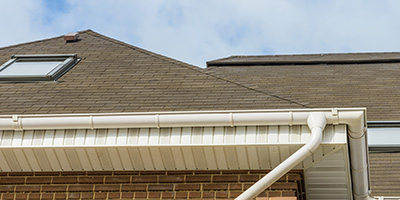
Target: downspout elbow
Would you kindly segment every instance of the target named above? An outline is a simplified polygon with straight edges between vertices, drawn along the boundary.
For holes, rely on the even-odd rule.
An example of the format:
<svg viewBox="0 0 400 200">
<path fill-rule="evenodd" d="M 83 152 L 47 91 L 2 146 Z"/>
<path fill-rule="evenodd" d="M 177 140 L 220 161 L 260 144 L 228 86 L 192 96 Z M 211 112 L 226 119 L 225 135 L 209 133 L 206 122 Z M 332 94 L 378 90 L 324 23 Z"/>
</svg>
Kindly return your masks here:
<svg viewBox="0 0 400 200">
<path fill-rule="evenodd" d="M 307 121 L 307 123 L 313 135 L 313 136 L 310 141 L 305 144 L 307 145 L 305 145 L 310 152 L 311 153 L 315 151 L 318 147 L 321 142 L 322 138 L 322 133 L 326 125 L 326 119 L 324 114 L 322 113 L 311 113 L 308 118 Z"/>
<path fill-rule="evenodd" d="M 301 162 L 314 152 L 319 146 L 321 142 L 323 130 L 326 124 L 326 119 L 324 113 L 311 113 L 308 117 L 307 122 L 312 134 L 312 139 L 308 142 L 301 148 L 276 167 L 257 182 L 239 196 L 234 200 L 247 200 L 255 198 L 256 196 L 274 183 L 285 174 L 292 169 Z"/>
</svg>

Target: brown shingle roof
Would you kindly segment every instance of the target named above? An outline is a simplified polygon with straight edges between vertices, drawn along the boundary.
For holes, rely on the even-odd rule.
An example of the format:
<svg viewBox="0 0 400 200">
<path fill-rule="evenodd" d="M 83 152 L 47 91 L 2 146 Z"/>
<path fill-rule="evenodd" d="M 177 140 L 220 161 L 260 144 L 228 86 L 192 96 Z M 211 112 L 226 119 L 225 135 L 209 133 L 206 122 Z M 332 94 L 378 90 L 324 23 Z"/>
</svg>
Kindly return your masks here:
<svg viewBox="0 0 400 200">
<path fill-rule="evenodd" d="M 211 74 L 235 81 L 245 86 L 259 90 L 271 95 L 275 95 L 285 99 L 292 100 L 308 107 L 367 107 L 368 116 L 368 120 L 373 121 L 379 121 L 400 120 L 400 53 L 362 53 L 358 54 L 296 55 L 266 56 L 236 56 L 209 62 L 206 71 Z"/>
<path fill-rule="evenodd" d="M 399 171 L 400 167 L 400 153 L 370 153 L 370 164 L 371 190 L 373 195 L 378 196 L 400 196 L 400 192 L 399 188 L 400 182 L 400 175 Z"/>
<path fill-rule="evenodd" d="M 18 45 L 0 48 L 0 63 L 5 63 L 14 54 L 76 54 L 83 59 L 79 63 L 56 82 L 8 83 L 0 83 L 0 114 L 30 114 L 59 113 L 87 113 L 110 112 L 135 112 L 189 110 L 221 110 L 285 108 L 300 108 L 301 106 L 289 101 L 247 88 L 232 82 L 206 74 L 199 68 L 144 50 L 101 35 L 89 30 L 80 32 L 80 42 L 67 43 L 60 37 Z"/>
</svg>

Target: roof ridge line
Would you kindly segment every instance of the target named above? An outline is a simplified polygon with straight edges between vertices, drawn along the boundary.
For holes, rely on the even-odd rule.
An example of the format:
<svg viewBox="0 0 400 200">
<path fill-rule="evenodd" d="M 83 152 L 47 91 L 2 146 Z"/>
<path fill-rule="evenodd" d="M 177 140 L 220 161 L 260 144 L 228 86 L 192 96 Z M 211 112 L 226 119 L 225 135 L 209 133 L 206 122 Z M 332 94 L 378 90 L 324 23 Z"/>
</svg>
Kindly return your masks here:
<svg viewBox="0 0 400 200">
<path fill-rule="evenodd" d="M 2 50 L 6 48 L 11 48 L 18 47 L 24 45 L 34 44 L 36 43 L 43 42 L 51 40 L 60 38 L 64 36 L 65 35 L 62 35 L 58 36 L 52 37 L 44 39 L 43 39 L 27 42 L 15 44 L 7 46 L 1 47 L 0 46 L 0 50 Z M 91 31 L 94 32 L 90 29 L 89 29 L 82 31 L 78 31 L 79 34 L 89 32 Z"/>
<path fill-rule="evenodd" d="M 218 66 L 242 66 L 265 65 L 306 65 L 329 64 L 363 64 L 386 63 L 396 63 L 400 62 L 399 52 L 379 52 L 367 53 L 361 52 L 363 53 L 344 53 L 316 54 L 304 54 L 282 55 L 240 55 L 227 57 L 214 60 L 207 62 L 207 67 Z M 386 57 L 369 57 L 372 55 L 386 55 Z M 331 56 L 343 56 L 339 58 Z"/>
<path fill-rule="evenodd" d="M 108 36 L 103 35 L 94 31 L 91 30 L 87 33 L 92 35 L 109 41 L 135 50 L 146 54 L 151 56 L 156 57 L 168 62 L 181 65 L 188 68 L 193 69 L 197 71 L 201 72 L 201 68 L 197 66 L 189 64 L 167 56 L 150 51 L 143 48 L 137 47 L 128 43 L 118 40 Z"/>
<path fill-rule="evenodd" d="M 156 57 L 165 61 L 176 64 L 180 65 L 185 68 L 190 69 L 208 76 L 210 76 L 219 80 L 221 80 L 252 91 L 259 93 L 291 103 L 307 108 L 309 108 L 309 107 L 296 101 L 284 98 L 276 95 L 272 95 L 259 90 L 255 89 L 227 79 L 208 73 L 208 72 L 201 68 L 169 57 L 149 51 L 145 49 L 141 48 L 135 46 L 118 40 L 98 33 L 94 31 L 90 30 L 87 33 L 100 38 L 105 39 L 111 42 L 128 47 L 129 48 L 136 50 L 151 56 Z"/>
</svg>

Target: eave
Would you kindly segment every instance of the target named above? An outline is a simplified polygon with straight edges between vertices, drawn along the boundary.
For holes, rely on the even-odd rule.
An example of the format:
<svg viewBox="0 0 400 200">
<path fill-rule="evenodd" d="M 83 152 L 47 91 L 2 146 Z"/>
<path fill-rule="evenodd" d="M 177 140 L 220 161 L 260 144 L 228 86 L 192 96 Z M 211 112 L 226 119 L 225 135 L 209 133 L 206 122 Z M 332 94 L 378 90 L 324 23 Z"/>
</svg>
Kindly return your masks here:
<svg viewBox="0 0 400 200">
<path fill-rule="evenodd" d="M 363 188 L 369 189 L 369 181 L 360 183 L 354 177 L 362 176 L 361 180 L 369 180 L 368 173 L 353 172 L 353 180 L 351 180 L 351 168 L 363 165 L 367 160 L 367 151 L 354 152 L 350 149 L 366 148 L 365 139 L 348 145 L 348 131 L 353 131 L 350 140 L 356 136 L 364 136 L 362 131 L 365 126 L 365 109 L 310 109 L 306 110 L 274 110 L 187 112 L 95 114 L 59 115 L 24 115 L 0 116 L 0 130 L 2 130 L 1 159 L 7 160 L 0 165 L 1 171 L 57 171 L 124 170 L 191 170 L 202 169 L 206 170 L 217 169 L 273 169 L 307 142 L 312 135 L 307 126 L 307 117 L 312 113 L 323 113 L 327 122 L 327 126 L 323 134 L 322 145 L 311 155 L 294 168 L 305 170 L 306 187 L 308 199 L 323 199 L 329 196 L 328 190 L 340 198 L 351 199 L 353 190 Z M 323 181 L 325 175 L 335 175 L 336 185 Z M 349 160 L 350 154 L 364 157 L 360 162 Z M 325 166 L 331 162 L 336 162 L 338 168 Z M 360 199 L 355 193 L 354 198 Z"/>
</svg>

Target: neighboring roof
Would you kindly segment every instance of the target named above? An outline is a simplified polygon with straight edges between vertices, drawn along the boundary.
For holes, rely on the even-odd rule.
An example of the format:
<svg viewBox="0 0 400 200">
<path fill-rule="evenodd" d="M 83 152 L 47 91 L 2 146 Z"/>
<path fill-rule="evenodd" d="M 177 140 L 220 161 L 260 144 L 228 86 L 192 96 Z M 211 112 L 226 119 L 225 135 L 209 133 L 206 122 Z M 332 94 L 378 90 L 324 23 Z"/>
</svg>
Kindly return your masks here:
<svg viewBox="0 0 400 200">
<path fill-rule="evenodd" d="M 400 173 L 397 172 L 400 168 L 400 152 L 395 152 L 391 153 L 369 153 L 370 168 L 371 186 L 373 196 L 400 196 L 400 192 L 399 188 L 400 182 Z"/>
<path fill-rule="evenodd" d="M 286 99 L 294 101 L 311 108 L 334 107 L 366 107 L 368 111 L 368 120 L 373 121 L 400 121 L 400 53 L 356 53 L 354 54 L 328 54 L 261 56 L 235 56 L 208 62 L 208 67 L 205 71 L 210 74 L 234 81 L 247 87 Z"/>
<path fill-rule="evenodd" d="M 88 113 L 165 111 L 188 110 L 223 110 L 292 108 L 302 108 L 302 106 L 290 101 L 255 90 L 230 81 L 206 74 L 199 68 L 138 48 L 88 30 L 80 32 L 80 41 L 65 43 L 62 36 L 44 40 L 0 48 L 0 64 L 5 63 L 15 54 L 75 54 L 82 59 L 77 65 L 55 82 L 8 83 L 0 82 L 0 114 Z"/>
</svg>

